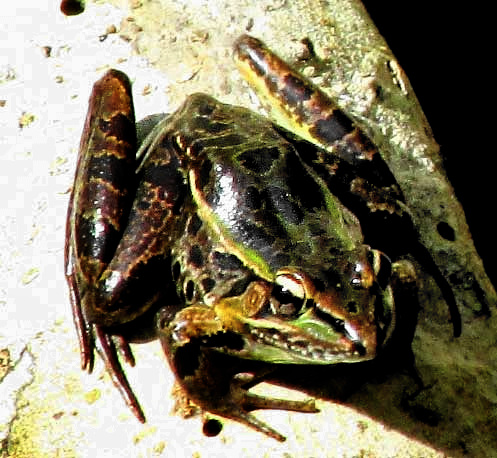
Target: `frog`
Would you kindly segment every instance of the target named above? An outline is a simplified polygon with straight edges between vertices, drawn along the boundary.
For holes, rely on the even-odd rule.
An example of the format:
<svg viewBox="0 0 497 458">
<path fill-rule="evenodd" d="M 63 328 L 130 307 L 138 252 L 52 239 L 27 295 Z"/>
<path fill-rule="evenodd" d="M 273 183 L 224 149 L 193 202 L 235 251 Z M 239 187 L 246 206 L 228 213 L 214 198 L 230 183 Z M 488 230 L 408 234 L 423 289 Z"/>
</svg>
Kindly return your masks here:
<svg viewBox="0 0 497 458">
<path fill-rule="evenodd" d="M 235 420 L 282 442 L 286 437 L 251 413 L 258 409 L 278 409 L 318 413 L 314 399 L 296 401 L 253 394 L 250 389 L 264 380 L 269 372 L 283 365 L 299 367 L 357 364 L 373 360 L 393 346 L 406 321 L 411 329 L 415 320 L 416 281 L 411 264 L 401 259 L 408 249 L 437 281 L 448 303 L 455 334 L 460 334 L 460 317 L 450 286 L 420 242 L 400 188 L 374 144 L 355 121 L 340 109 L 324 92 L 251 35 L 241 35 L 234 44 L 235 59 L 242 74 L 280 113 L 282 121 L 276 122 L 246 108 L 225 104 L 206 94 L 191 94 L 173 114 L 159 116 L 143 124 L 145 133 L 138 138 L 129 78 L 122 72 L 111 68 L 94 86 L 83 131 L 66 223 L 65 268 L 73 317 L 80 348 L 82 369 L 91 372 L 98 352 L 113 382 L 138 420 L 144 422 L 146 417 L 127 379 L 121 361 L 134 366 L 131 342 L 158 338 L 178 384 L 178 400 L 208 413 Z M 402 244 L 391 243 L 400 229 L 404 235 Z M 409 300 L 400 300 L 402 289 L 410 289 Z"/>
</svg>

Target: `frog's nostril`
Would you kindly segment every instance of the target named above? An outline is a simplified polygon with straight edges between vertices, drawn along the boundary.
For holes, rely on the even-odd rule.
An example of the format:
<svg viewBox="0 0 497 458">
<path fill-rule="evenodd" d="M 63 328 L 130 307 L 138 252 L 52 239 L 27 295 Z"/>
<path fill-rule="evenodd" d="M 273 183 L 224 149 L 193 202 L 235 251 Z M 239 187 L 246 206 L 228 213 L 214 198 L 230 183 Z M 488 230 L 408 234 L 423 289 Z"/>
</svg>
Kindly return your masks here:
<svg viewBox="0 0 497 458">
<path fill-rule="evenodd" d="M 349 301 L 347 304 L 347 308 L 348 312 L 352 314 L 356 314 L 358 311 L 357 303 L 354 301 Z"/>
</svg>

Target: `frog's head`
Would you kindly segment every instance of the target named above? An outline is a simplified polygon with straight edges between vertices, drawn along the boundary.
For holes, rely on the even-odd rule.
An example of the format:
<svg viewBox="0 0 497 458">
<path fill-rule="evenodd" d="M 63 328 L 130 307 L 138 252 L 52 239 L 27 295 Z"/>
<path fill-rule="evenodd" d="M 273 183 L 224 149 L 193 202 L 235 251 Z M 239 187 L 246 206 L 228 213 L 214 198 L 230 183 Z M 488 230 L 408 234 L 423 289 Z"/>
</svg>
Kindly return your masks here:
<svg viewBox="0 0 497 458">
<path fill-rule="evenodd" d="M 241 296 L 221 299 L 215 306 L 216 314 L 223 322 L 225 328 L 244 337 L 244 349 L 237 354 L 244 357 L 275 363 L 329 364 L 360 361 L 374 358 L 378 350 L 390 336 L 394 323 L 394 309 L 391 289 L 388 284 L 390 276 L 390 260 L 380 252 L 363 245 L 352 261 L 343 261 L 338 267 L 340 274 L 329 271 L 326 278 L 316 278 L 301 269 L 293 267 L 280 268 L 276 274 L 274 282 L 253 281 Z"/>
</svg>

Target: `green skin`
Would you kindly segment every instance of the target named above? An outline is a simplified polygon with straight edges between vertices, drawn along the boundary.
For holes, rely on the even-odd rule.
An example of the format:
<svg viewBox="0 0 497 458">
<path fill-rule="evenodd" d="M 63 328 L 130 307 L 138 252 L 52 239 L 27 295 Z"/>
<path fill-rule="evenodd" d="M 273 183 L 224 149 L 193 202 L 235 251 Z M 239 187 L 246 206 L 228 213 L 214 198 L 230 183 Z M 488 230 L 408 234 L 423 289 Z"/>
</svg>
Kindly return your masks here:
<svg viewBox="0 0 497 458">
<path fill-rule="evenodd" d="M 128 79 L 123 74 L 111 70 L 93 89 L 67 221 L 66 269 L 76 326 L 79 334 L 84 369 L 92 370 L 95 338 L 100 344 L 99 350 L 114 381 L 139 419 L 145 419 L 124 375 L 111 340 L 132 360 L 125 333 L 158 304 L 164 305 L 157 314 L 157 330 L 167 357 L 186 396 L 206 411 L 233 418 L 281 441 L 285 438 L 248 412 L 259 407 L 316 412 L 313 402 L 295 402 L 254 396 L 247 390 L 257 382 L 238 377 L 239 365 L 228 370 L 215 365 L 219 353 L 271 364 L 332 364 L 373 359 L 391 335 L 394 322 L 394 300 L 388 277 L 380 281 L 380 261 L 387 258 L 364 243 L 359 221 L 330 190 L 325 181 L 301 155 L 297 147 L 266 119 L 243 108 L 225 105 L 206 95 L 194 94 L 172 115 L 157 123 L 139 148 L 136 163 L 134 138 L 119 139 L 124 126 L 134 124 Z M 118 81 L 119 89 L 110 94 L 108 87 Z"/>
</svg>

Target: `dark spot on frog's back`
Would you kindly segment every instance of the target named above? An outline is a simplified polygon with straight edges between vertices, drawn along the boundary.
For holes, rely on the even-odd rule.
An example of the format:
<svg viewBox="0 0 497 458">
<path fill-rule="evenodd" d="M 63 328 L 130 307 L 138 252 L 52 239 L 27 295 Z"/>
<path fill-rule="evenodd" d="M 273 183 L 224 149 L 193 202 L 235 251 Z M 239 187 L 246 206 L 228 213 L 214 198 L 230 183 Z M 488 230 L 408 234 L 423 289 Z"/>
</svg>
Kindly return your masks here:
<svg viewBox="0 0 497 458">
<path fill-rule="evenodd" d="M 155 186 L 165 187 L 166 189 L 172 191 L 181 187 L 184 183 L 183 176 L 180 170 L 180 163 L 176 157 L 167 155 L 159 162 L 153 162 L 144 168 L 143 177 L 144 180 Z"/>
<path fill-rule="evenodd" d="M 279 158 L 280 154 L 279 148 L 275 147 L 270 148 L 262 147 L 243 151 L 238 156 L 239 163 L 247 169 L 257 174 L 265 174 L 269 172 L 274 162 Z"/>
<path fill-rule="evenodd" d="M 196 286 L 193 280 L 190 279 L 186 281 L 186 282 L 183 286 L 183 291 L 185 298 L 188 302 L 192 302 L 195 296 L 196 290 Z"/>
<path fill-rule="evenodd" d="M 220 270 L 227 271 L 232 271 L 237 270 L 243 267 L 243 263 L 234 255 L 226 253 L 216 251 L 212 254 L 214 262 Z"/>
<path fill-rule="evenodd" d="M 214 279 L 210 278 L 205 278 L 201 280 L 201 285 L 204 292 L 204 294 L 206 294 L 210 292 L 215 286 L 216 285 L 216 281 Z"/>
<path fill-rule="evenodd" d="M 268 186 L 266 190 L 269 202 L 271 203 L 272 210 L 278 214 L 282 215 L 285 221 L 296 225 L 300 224 L 303 218 L 303 214 L 300 208 L 292 201 L 291 197 L 287 191 L 276 186 Z"/>
<path fill-rule="evenodd" d="M 202 267 L 204 264 L 204 258 L 202 252 L 202 251 L 199 246 L 195 245 L 190 249 L 189 258 L 189 262 L 193 265 L 198 268 Z"/>
<path fill-rule="evenodd" d="M 239 235 L 242 242 L 253 249 L 260 251 L 264 251 L 269 250 L 275 241 L 275 237 L 268 232 L 265 228 L 257 225 L 248 221 L 240 221 L 237 226 L 236 231 Z"/>
<path fill-rule="evenodd" d="M 321 188 L 315 179 L 306 169 L 295 154 L 293 154 L 288 157 L 286 177 L 288 177 L 287 182 L 290 194 L 295 202 L 297 202 L 308 211 L 326 207 L 326 202 Z"/>
<path fill-rule="evenodd" d="M 196 236 L 198 232 L 202 226 L 202 221 L 196 212 L 189 219 L 187 223 L 187 233 L 191 236 Z"/>
<path fill-rule="evenodd" d="M 249 210 L 259 210 L 262 206 L 262 200 L 261 195 L 258 189 L 254 186 L 248 186 L 245 191 L 245 198 L 244 196 L 245 204 Z"/>
</svg>

